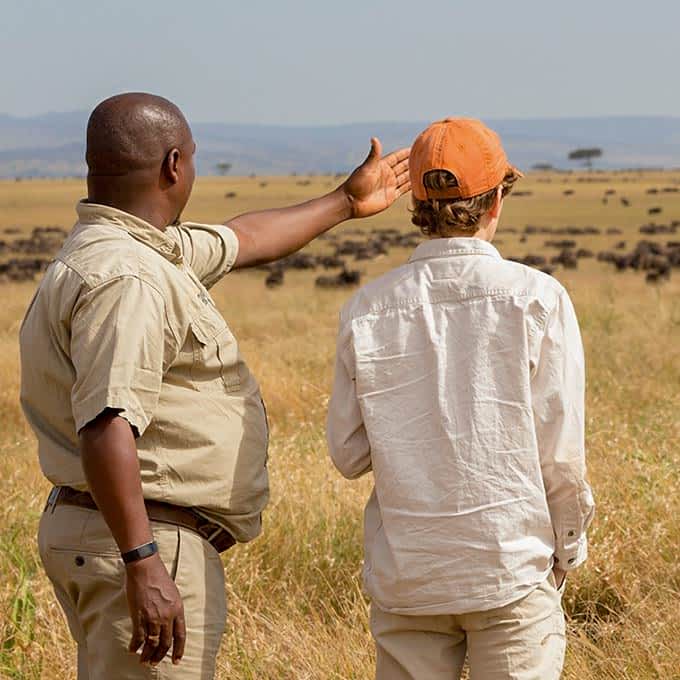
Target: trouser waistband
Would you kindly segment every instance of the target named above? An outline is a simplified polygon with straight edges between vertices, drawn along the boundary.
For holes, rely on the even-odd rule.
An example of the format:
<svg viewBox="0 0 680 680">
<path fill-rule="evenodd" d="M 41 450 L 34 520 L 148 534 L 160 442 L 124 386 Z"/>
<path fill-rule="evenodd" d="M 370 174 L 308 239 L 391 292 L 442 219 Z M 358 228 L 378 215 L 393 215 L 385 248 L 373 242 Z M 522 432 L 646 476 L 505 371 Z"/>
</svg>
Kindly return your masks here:
<svg viewBox="0 0 680 680">
<path fill-rule="evenodd" d="M 200 515 L 197 511 L 191 508 L 174 505 L 155 500 L 145 499 L 147 514 L 150 520 L 181 526 L 193 531 L 209 542 L 220 554 L 233 546 L 236 542 L 232 535 L 223 528 Z M 79 491 L 67 486 L 56 486 L 51 490 L 45 509 L 46 511 L 60 505 L 69 505 L 94 510 L 99 510 L 93 498 L 88 492 Z"/>
</svg>

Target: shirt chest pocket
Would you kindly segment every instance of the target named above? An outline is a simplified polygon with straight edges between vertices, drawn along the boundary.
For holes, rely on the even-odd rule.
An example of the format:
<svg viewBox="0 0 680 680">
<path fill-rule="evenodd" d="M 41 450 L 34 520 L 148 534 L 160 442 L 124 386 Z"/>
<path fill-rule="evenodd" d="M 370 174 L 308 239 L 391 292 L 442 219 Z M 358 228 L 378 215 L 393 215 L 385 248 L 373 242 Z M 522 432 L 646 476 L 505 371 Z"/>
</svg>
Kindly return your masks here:
<svg viewBox="0 0 680 680">
<path fill-rule="evenodd" d="M 239 367 L 239 358 L 237 342 L 223 318 L 211 307 L 207 307 L 199 315 L 190 322 L 190 338 L 192 354 L 191 379 L 195 387 L 201 390 L 219 389 L 218 390 L 236 391 L 240 388 L 241 382 Z"/>
</svg>

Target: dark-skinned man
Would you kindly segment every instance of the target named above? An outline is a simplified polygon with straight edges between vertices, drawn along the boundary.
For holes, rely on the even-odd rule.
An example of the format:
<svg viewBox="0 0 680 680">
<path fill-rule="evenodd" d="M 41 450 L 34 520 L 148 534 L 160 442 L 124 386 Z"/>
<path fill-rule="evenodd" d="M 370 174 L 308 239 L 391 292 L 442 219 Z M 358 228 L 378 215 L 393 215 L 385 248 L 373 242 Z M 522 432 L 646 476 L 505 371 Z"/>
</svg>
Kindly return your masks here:
<svg viewBox="0 0 680 680">
<path fill-rule="evenodd" d="M 22 365 L 22 406 L 38 439 L 41 468 L 54 485 L 39 525 L 40 555 L 78 646 L 78 679 L 212 678 L 226 616 L 223 568 L 218 552 L 258 536 L 269 493 L 266 465 L 268 432 L 264 406 L 256 382 L 241 358 L 235 339 L 206 291 L 229 271 L 275 260 L 297 250 L 343 220 L 379 213 L 408 190 L 408 148 L 381 158 L 381 144 L 374 138 L 369 156 L 336 191 L 301 205 L 240 215 L 219 226 L 179 222 L 194 183 L 194 143 L 189 125 L 176 105 L 155 95 L 134 93 L 115 96 L 98 105 L 89 119 L 87 135 L 88 198 L 78 204 L 78 222 L 47 272 L 27 312 L 20 334 Z"/>
</svg>

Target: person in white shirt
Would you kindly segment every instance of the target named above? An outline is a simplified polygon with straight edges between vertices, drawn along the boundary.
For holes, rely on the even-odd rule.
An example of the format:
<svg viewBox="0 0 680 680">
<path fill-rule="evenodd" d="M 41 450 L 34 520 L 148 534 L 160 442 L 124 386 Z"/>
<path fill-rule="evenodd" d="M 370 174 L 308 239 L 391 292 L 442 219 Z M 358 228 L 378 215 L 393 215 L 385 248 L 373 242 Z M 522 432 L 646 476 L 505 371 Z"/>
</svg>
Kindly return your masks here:
<svg viewBox="0 0 680 680">
<path fill-rule="evenodd" d="M 584 415 L 584 356 L 577 318 L 566 290 L 551 276 L 503 258 L 492 244 L 505 197 L 521 174 L 509 163 L 498 136 L 478 120 L 449 118 L 433 124 L 416 139 L 409 156 L 414 205 L 412 220 L 430 238 L 417 247 L 409 262 L 361 288 L 341 310 L 335 380 L 328 413 L 327 436 L 331 458 L 344 477 L 353 479 L 372 471 L 375 485 L 365 510 L 365 588 L 371 599 L 371 628 L 377 647 L 377 680 L 449 680 L 460 677 L 467 653 L 472 680 L 550 680 L 561 676 L 565 649 L 565 624 L 561 601 L 566 573 L 581 565 L 587 557 L 586 530 L 595 511 L 591 490 L 585 478 Z"/>
</svg>

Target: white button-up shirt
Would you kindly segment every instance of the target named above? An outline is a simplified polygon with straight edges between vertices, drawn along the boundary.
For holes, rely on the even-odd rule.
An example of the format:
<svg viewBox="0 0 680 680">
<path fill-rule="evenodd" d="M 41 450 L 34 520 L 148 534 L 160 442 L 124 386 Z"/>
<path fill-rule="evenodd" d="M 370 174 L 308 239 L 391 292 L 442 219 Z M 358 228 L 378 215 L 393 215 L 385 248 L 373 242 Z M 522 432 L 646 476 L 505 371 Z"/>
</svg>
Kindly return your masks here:
<svg viewBox="0 0 680 680">
<path fill-rule="evenodd" d="M 567 571 L 587 559 L 586 530 L 595 509 L 590 488 L 585 479 L 584 426 L 584 358 L 578 323 L 568 294 L 555 278 L 503 258 L 490 243 L 474 238 L 433 239 L 419 245 L 409 262 L 363 287 L 343 308 L 340 319 L 335 382 L 328 415 L 328 440 L 331 457 L 342 474 L 351 479 L 373 470 L 375 486 L 366 508 L 364 582 L 368 594 L 381 609 L 400 614 L 456 614 L 498 608 L 521 598 L 546 579 L 555 559 Z"/>
</svg>

